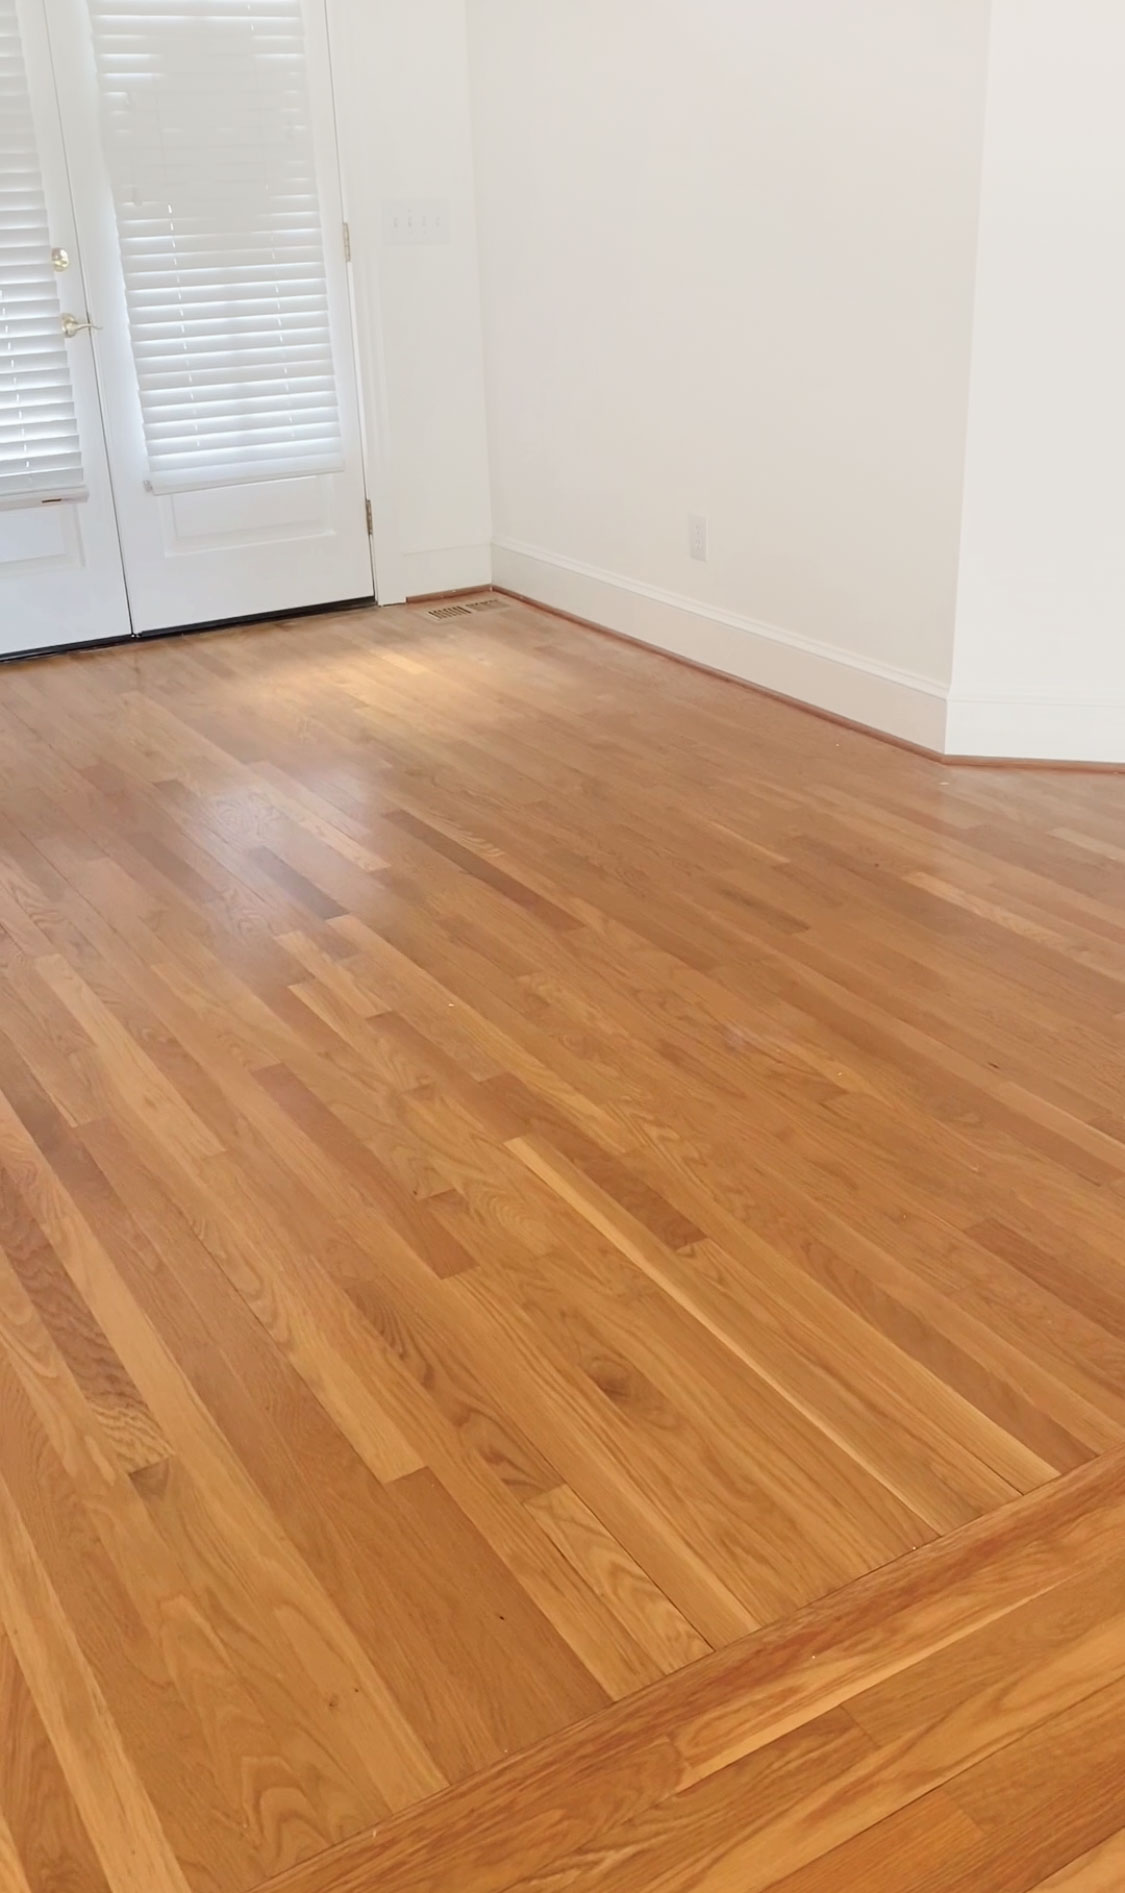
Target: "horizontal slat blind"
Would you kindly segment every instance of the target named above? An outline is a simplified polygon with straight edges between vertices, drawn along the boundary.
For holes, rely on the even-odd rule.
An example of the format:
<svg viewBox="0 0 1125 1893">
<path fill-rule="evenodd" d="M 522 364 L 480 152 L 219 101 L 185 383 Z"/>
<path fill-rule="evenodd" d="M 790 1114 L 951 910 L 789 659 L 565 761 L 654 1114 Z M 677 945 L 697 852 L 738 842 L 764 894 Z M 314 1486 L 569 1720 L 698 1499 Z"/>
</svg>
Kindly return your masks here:
<svg viewBox="0 0 1125 1893">
<path fill-rule="evenodd" d="M 300 0 L 90 0 L 102 102 L 103 135 L 111 170 L 131 332 L 151 478 L 154 486 L 208 485 L 324 470 L 341 465 L 341 446 Z"/>
<path fill-rule="evenodd" d="M 52 262 L 45 200 L 15 1 L 0 0 L 0 502 L 36 501 L 81 490 L 82 464 L 67 350 L 61 331 L 59 302 Z"/>
</svg>

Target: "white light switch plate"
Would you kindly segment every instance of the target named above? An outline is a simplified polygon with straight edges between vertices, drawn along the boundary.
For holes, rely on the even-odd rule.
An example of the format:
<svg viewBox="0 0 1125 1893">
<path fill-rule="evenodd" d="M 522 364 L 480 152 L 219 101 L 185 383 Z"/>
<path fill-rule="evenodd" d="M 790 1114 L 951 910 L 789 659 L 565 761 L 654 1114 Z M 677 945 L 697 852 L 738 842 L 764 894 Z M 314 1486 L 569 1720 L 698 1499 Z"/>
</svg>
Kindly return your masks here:
<svg viewBox="0 0 1125 1893">
<path fill-rule="evenodd" d="M 406 199 L 383 201 L 383 228 L 384 242 L 389 245 L 422 245 L 445 244 L 450 240 L 450 204 L 448 199 Z"/>
</svg>

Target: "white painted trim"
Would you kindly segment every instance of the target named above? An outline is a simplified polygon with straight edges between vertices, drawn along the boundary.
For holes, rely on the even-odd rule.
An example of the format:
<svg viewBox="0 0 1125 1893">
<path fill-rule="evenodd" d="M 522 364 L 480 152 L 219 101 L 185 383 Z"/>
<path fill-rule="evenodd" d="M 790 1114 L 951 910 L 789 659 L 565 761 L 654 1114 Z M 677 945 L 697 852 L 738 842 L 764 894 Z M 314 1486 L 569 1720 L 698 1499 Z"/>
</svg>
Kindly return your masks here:
<svg viewBox="0 0 1125 1893">
<path fill-rule="evenodd" d="M 472 588 L 487 588 L 492 583 L 492 548 L 486 545 L 428 549 L 402 553 L 400 557 L 402 580 L 408 598 Z"/>
<path fill-rule="evenodd" d="M 495 584 L 667 652 L 939 752 L 944 748 L 947 686 L 937 680 L 882 664 L 761 622 L 641 583 L 532 546 L 501 538 L 493 545 L 493 575 Z"/>
<path fill-rule="evenodd" d="M 1111 700 L 1098 702 L 1065 699 L 961 697 L 949 697 L 945 753 L 952 757 L 982 757 L 1098 763 L 1125 764 L 1125 703 Z"/>
<path fill-rule="evenodd" d="M 349 255 L 350 309 L 360 417 L 366 491 L 372 510 L 371 556 L 376 600 L 383 605 L 400 603 L 408 596 L 400 546 L 395 491 L 379 259 L 373 246 L 366 246 L 361 256 Z M 325 0 L 342 213 L 353 232 L 359 227 L 355 209 L 378 187 L 366 174 L 353 146 L 353 130 L 371 108 L 370 76 L 347 57 L 349 15 L 362 0 Z"/>
</svg>

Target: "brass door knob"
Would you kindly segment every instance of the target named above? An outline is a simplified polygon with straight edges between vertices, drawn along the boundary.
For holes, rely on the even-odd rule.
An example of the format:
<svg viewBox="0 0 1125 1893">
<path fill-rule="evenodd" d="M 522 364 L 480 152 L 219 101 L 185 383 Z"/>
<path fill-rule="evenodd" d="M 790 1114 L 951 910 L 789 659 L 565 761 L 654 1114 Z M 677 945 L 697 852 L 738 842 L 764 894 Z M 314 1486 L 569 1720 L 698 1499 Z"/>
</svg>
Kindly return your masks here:
<svg viewBox="0 0 1125 1893">
<path fill-rule="evenodd" d="M 63 334 L 68 339 L 72 339 L 81 332 L 97 330 L 100 326 L 87 319 L 80 319 L 69 313 L 63 313 L 60 318 Z"/>
</svg>

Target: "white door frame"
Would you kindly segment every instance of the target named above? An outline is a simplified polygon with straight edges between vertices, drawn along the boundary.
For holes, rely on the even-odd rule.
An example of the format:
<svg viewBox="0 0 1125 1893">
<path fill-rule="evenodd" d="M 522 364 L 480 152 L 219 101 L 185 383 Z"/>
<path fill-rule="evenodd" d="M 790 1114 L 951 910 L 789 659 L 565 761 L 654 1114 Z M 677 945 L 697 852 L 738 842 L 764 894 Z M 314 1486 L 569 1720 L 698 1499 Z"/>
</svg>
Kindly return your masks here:
<svg viewBox="0 0 1125 1893">
<path fill-rule="evenodd" d="M 375 5 L 378 0 L 325 0 L 343 214 L 353 236 L 350 273 L 352 321 L 367 490 L 372 510 L 372 550 L 378 603 L 385 605 L 402 603 L 406 597 L 406 580 L 395 494 L 394 454 L 385 352 L 380 258 L 374 244 L 360 244 L 355 240 L 361 221 L 371 226 L 371 217 L 360 218 L 356 209 L 361 198 L 378 195 L 378 181 L 366 174 L 356 147 L 355 130 L 372 107 L 372 77 L 382 84 L 384 75 L 371 75 L 358 60 L 348 58 L 349 16 L 355 7 Z"/>
<path fill-rule="evenodd" d="M 83 497 L 18 501 L 0 507 L 0 656 L 13 656 L 65 646 L 127 638 L 131 629 L 90 334 L 82 329 L 65 343 L 83 466 Z M 64 312 L 85 321 L 86 290 L 42 0 L 18 0 L 16 9 L 51 245 L 66 253 L 70 264 L 56 275 L 60 329 Z"/>
<path fill-rule="evenodd" d="M 349 9 L 372 0 L 311 0 L 325 19 L 333 137 L 342 214 L 352 231 L 365 227 L 368 241 L 355 245 L 346 277 L 351 326 L 350 355 L 356 384 L 362 468 L 371 517 L 371 564 L 375 597 L 382 604 L 401 603 L 407 592 L 395 496 L 387 378 L 383 341 L 383 302 L 377 244 L 371 240 L 370 198 L 378 187 L 358 158 L 354 133 L 371 107 L 369 77 L 347 58 Z M 83 334 L 70 345 L 77 394 L 85 389 L 84 447 L 92 499 L 80 503 L 81 517 L 104 536 L 108 524 L 115 554 L 120 557 L 105 458 L 105 437 L 118 417 L 107 414 L 103 387 L 100 404 L 91 335 Z M 48 73 L 53 124 L 49 129 L 50 160 L 67 179 L 57 112 L 58 47 L 51 44 L 49 8 L 34 2 L 22 8 L 28 64 L 34 63 L 40 84 Z M 51 219 L 74 262 L 68 275 L 61 278 L 80 317 L 87 313 L 77 235 L 73 222 L 63 231 L 56 202 Z M 54 647 L 99 636 L 68 610 L 63 635 L 51 638 Z M 133 627 L 126 610 L 108 633 L 114 637 L 127 636 Z M 64 69 L 73 58 L 65 47 L 62 54 Z M 326 242 L 333 240 L 326 207 Z M 65 76 L 61 88 L 65 99 L 69 88 Z M 68 504 L 66 518 L 77 518 Z M 31 637 L 24 649 L 37 648 Z"/>
<path fill-rule="evenodd" d="M 366 487 L 359 391 L 341 208 L 337 134 L 324 0 L 303 0 L 313 133 L 318 156 L 325 265 L 329 286 L 344 455 L 339 472 L 225 485 L 218 481 L 182 491 L 152 490 L 140 410 L 110 185 L 97 122 L 97 84 L 85 0 L 46 0 L 57 84 L 67 136 L 88 161 L 71 167 L 78 227 L 88 238 L 85 268 L 94 316 L 101 329 L 95 340 L 104 419 L 134 625 L 139 633 L 262 615 L 371 595 L 375 591 L 372 552 L 364 514 Z"/>
</svg>

